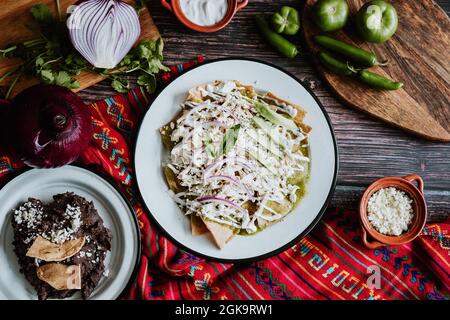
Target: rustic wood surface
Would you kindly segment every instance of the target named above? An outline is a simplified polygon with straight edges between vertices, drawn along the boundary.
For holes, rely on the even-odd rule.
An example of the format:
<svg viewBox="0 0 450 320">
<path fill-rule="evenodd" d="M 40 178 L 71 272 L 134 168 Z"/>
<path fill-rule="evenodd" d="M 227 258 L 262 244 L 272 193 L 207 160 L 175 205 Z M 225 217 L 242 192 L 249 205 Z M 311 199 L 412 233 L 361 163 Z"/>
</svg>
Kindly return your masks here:
<svg viewBox="0 0 450 320">
<path fill-rule="evenodd" d="M 0 12 L 0 30 L 3 30 L 0 34 L 0 48 L 6 47 L 12 43 L 35 39 L 36 35 L 29 27 L 32 17 L 29 11 L 32 6 L 37 3 L 36 0 L 2 0 L 2 9 Z M 145 39 L 156 39 L 160 37 L 159 31 L 155 25 L 148 10 L 142 10 L 140 14 L 141 31 L 140 40 Z M 80 84 L 80 88 L 74 91 L 79 91 L 105 79 L 101 76 L 93 73 L 86 72 L 82 72 L 76 77 Z M 13 89 L 11 98 L 24 89 L 38 83 L 37 79 L 22 77 Z M 0 59 L 0 76 L 15 66 L 22 62 L 18 59 Z M 60 0 L 61 15 L 65 15 L 69 6 L 74 4 L 77 0 Z M 40 0 L 38 3 L 43 3 L 49 5 L 56 17 L 57 11 L 55 0 Z M 135 0 L 124 0 L 129 3 L 134 4 Z M 4 81 L 3 84 L 8 85 L 9 81 Z M 8 79 L 12 81 L 14 77 Z"/>
<path fill-rule="evenodd" d="M 360 196 L 365 187 L 376 179 L 388 175 L 404 175 L 416 173 L 422 176 L 425 182 L 426 197 L 429 211 L 428 221 L 442 221 L 448 218 L 450 211 L 450 144 L 444 143 L 430 142 L 414 136 L 345 106 L 338 101 L 326 85 L 319 80 L 310 55 L 299 37 L 294 37 L 293 41 L 301 48 L 299 56 L 292 60 L 280 57 L 277 53 L 264 43 L 257 31 L 253 18 L 256 13 L 270 14 L 281 5 L 290 5 L 299 8 L 301 1 L 292 0 L 288 1 L 250 0 L 249 5 L 237 14 L 230 25 L 222 31 L 212 34 L 202 34 L 188 30 L 179 23 L 173 15 L 162 7 L 158 0 L 152 0 L 149 4 L 149 8 L 155 22 L 165 42 L 165 61 L 168 65 L 182 62 L 201 54 L 205 54 L 207 59 L 235 56 L 251 57 L 273 63 L 291 72 L 308 85 L 312 86 L 313 90 L 327 110 L 333 123 L 339 148 L 340 164 L 337 187 L 331 205 L 351 209 L 356 208 Z M 85 101 L 92 101 L 108 97 L 114 93 L 107 83 L 103 82 L 80 92 Z M 446 0 L 437 1 L 449 14 L 450 2 Z"/>
<path fill-rule="evenodd" d="M 352 43 L 365 49 L 376 53 L 380 60 L 386 60 L 390 62 L 388 66 L 371 68 L 372 71 L 390 78 L 400 80 L 405 83 L 402 89 L 391 91 L 379 91 L 361 83 L 355 79 L 334 74 L 321 66 L 318 59 L 314 59 L 319 72 L 324 80 L 336 95 L 344 104 L 366 112 L 389 123 L 393 124 L 431 140 L 450 141 L 450 61 L 448 53 L 450 46 L 450 20 L 442 9 L 432 0 L 393 0 L 392 3 L 398 11 L 399 24 L 397 31 L 391 39 L 383 44 L 375 44 L 365 43 L 355 34 L 352 19 L 344 31 L 334 32 L 334 36 L 348 43 Z M 313 52 L 317 53 L 323 49 L 314 42 L 314 37 L 320 33 L 312 18 L 312 9 L 317 0 L 307 0 L 303 12 L 303 34 L 306 46 Z M 356 14 L 365 1 L 361 0 L 348 0 L 351 14 Z"/>
</svg>

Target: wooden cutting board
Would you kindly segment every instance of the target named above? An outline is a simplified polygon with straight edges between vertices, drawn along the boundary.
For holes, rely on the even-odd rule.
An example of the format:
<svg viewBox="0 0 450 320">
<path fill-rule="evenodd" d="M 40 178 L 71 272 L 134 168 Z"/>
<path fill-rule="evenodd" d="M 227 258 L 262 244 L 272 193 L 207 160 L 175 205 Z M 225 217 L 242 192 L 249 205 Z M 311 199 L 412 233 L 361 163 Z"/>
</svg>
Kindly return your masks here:
<svg viewBox="0 0 450 320">
<path fill-rule="evenodd" d="M 381 91 L 369 88 L 355 80 L 330 73 L 321 66 L 318 60 L 314 58 L 320 73 L 340 100 L 352 107 L 366 112 L 378 118 L 424 138 L 441 141 L 450 141 L 450 20 L 444 11 L 432 0 L 395 0 L 390 1 L 396 9 L 399 17 L 399 23 L 397 32 L 389 41 L 383 44 L 373 44 L 365 43 L 354 34 L 353 21 L 349 22 L 344 31 L 339 31 L 331 35 L 341 40 L 355 44 L 365 49 L 375 52 L 380 60 L 389 59 L 389 67 L 377 67 L 370 69 L 378 73 L 404 82 L 404 88 L 396 91 Z M 319 48 L 313 41 L 313 36 L 320 33 L 311 19 L 311 9 L 316 0 L 307 0 L 303 13 L 303 32 L 305 43 L 316 58 Z M 365 1 L 361 0 L 347 0 L 353 17 Z"/>
<path fill-rule="evenodd" d="M 33 19 L 29 11 L 34 4 L 41 3 L 49 5 L 56 17 L 56 0 L 2 0 L 0 14 L 0 48 L 4 48 L 12 43 L 16 43 L 36 38 L 36 34 L 32 32 L 27 28 L 27 24 Z M 140 40 L 145 39 L 156 39 L 160 37 L 159 32 L 147 8 L 141 11 L 140 17 L 141 31 Z M 76 77 L 80 84 L 80 88 L 73 91 L 78 91 L 90 86 L 102 80 L 102 76 L 87 72 L 83 72 Z M 12 97 L 25 88 L 38 83 L 38 79 L 33 79 L 22 77 L 15 87 Z M 10 69 L 21 62 L 17 59 L 0 59 L 0 75 L 2 75 Z M 61 12 L 66 12 L 68 7 L 76 2 L 76 0 L 60 0 L 61 8 Z M 126 3 L 134 4 L 135 0 L 125 0 Z"/>
</svg>

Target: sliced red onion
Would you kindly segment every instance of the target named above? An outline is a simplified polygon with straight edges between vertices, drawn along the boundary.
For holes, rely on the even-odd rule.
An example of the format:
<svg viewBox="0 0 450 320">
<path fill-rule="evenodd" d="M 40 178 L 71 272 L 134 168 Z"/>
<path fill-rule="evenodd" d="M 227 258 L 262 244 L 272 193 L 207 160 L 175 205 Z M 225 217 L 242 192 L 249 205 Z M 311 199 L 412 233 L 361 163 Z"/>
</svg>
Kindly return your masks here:
<svg viewBox="0 0 450 320">
<path fill-rule="evenodd" d="M 213 171 L 219 167 L 226 163 L 234 162 L 236 164 L 249 170 L 253 170 L 253 167 L 249 161 L 243 158 L 237 157 L 225 157 L 214 162 L 207 167 L 205 169 L 203 174 L 205 179 L 210 176 Z"/>
<path fill-rule="evenodd" d="M 191 116 L 196 112 L 201 109 L 209 105 L 206 103 L 201 103 L 191 108 L 183 117 L 187 121 L 189 121 Z"/>
<path fill-rule="evenodd" d="M 254 196 L 250 189 L 245 186 L 242 182 L 230 176 L 224 175 L 213 175 L 215 176 L 210 176 L 206 178 L 206 181 L 217 180 L 224 180 L 228 181 L 232 183 L 238 187 L 242 190 L 245 191 L 251 200 L 254 200 Z"/>
<path fill-rule="evenodd" d="M 67 21 L 70 36 L 72 43 L 79 53 L 95 67 L 109 69 L 116 67 L 129 51 L 138 39 L 141 31 L 138 14 L 132 6 L 118 0 L 88 0 L 76 5 L 75 5 Z"/>
<path fill-rule="evenodd" d="M 228 127 L 224 122 L 218 121 L 209 121 L 211 122 L 206 122 L 202 123 L 202 127 L 204 128 L 208 128 L 216 126 L 217 127 L 223 127 L 227 128 Z"/>
<path fill-rule="evenodd" d="M 244 208 L 231 201 L 224 198 L 212 196 L 205 196 L 203 197 L 197 198 L 196 200 L 203 203 L 208 202 L 216 203 L 220 204 L 224 204 L 232 207 L 238 210 L 244 214 L 248 211 Z"/>
<path fill-rule="evenodd" d="M 236 116 L 230 109 L 226 108 L 224 108 L 224 112 L 228 114 L 237 122 L 239 122 L 238 118 Z"/>
</svg>

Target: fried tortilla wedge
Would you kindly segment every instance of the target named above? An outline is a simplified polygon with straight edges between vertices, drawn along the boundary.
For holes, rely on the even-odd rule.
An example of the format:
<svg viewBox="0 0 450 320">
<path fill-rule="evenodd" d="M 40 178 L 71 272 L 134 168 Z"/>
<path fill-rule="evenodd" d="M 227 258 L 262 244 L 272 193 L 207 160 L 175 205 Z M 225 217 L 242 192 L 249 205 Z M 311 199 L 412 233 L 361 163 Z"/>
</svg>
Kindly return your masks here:
<svg viewBox="0 0 450 320">
<path fill-rule="evenodd" d="M 186 100 L 194 102 L 201 102 L 205 100 L 205 98 L 202 93 L 203 90 L 205 90 L 208 84 L 204 84 L 193 87 L 189 90 L 187 95 Z M 216 86 L 223 82 L 224 81 L 216 80 L 211 83 L 215 86 Z"/>
<path fill-rule="evenodd" d="M 184 190 L 182 186 L 179 183 L 177 178 L 175 174 L 168 166 L 164 167 L 164 173 L 168 186 L 174 193 L 178 193 L 183 191 Z"/>
<path fill-rule="evenodd" d="M 204 234 L 208 232 L 208 230 L 205 224 L 201 218 L 197 216 L 193 215 L 191 215 L 191 220 L 190 218 L 191 223 L 191 227 L 192 235 L 194 235 L 195 236 Z"/>
<path fill-rule="evenodd" d="M 81 270 L 80 265 L 67 265 L 56 263 L 48 263 L 36 269 L 37 277 L 41 280 L 47 283 L 55 289 L 58 290 L 64 290 L 81 289 Z"/>
<path fill-rule="evenodd" d="M 32 245 L 27 252 L 25 256 L 36 258 L 45 261 L 49 262 L 53 262 L 62 261 L 71 257 L 78 253 L 85 244 L 85 237 L 83 236 L 77 239 L 66 241 L 61 244 L 56 244 L 51 242 L 40 236 L 38 236 L 34 241 Z"/>
<path fill-rule="evenodd" d="M 276 96 L 270 92 L 267 92 L 264 97 L 274 100 L 280 103 L 284 103 L 292 106 L 296 108 L 297 109 L 297 113 L 295 117 L 296 118 L 293 118 L 294 122 L 301 128 L 304 133 L 308 133 L 310 132 L 312 128 L 304 123 L 303 122 L 304 117 L 306 116 L 306 112 L 304 109 L 297 105 L 295 105 L 291 103 Z"/>
<path fill-rule="evenodd" d="M 203 97 L 201 92 L 206 88 L 206 85 L 200 85 L 190 89 L 188 92 L 188 96 L 187 96 L 186 100 L 195 102 L 199 102 L 203 101 Z"/>
<path fill-rule="evenodd" d="M 234 236 L 236 232 L 230 228 L 226 226 L 219 223 L 202 219 L 207 228 L 211 233 L 217 245 L 220 249 L 223 249 L 228 241 L 230 241 L 233 236 Z"/>
<path fill-rule="evenodd" d="M 183 115 L 183 111 L 181 109 L 172 119 L 172 120 L 165 125 L 159 129 L 162 141 L 165 147 L 169 150 L 171 150 L 176 144 L 176 142 L 171 140 L 172 135 L 175 124 L 179 118 Z"/>
</svg>

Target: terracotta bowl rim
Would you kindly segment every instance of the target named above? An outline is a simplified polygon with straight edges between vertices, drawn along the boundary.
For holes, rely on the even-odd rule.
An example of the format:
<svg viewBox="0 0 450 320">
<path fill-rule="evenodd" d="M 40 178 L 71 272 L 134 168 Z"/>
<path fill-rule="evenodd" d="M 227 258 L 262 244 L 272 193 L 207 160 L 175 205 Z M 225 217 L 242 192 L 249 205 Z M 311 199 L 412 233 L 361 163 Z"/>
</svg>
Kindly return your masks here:
<svg viewBox="0 0 450 320">
<path fill-rule="evenodd" d="M 421 232 L 426 223 L 427 213 L 427 208 L 424 194 L 410 181 L 401 176 L 387 176 L 376 180 L 366 188 L 360 199 L 359 208 L 359 215 L 361 227 L 373 238 L 377 241 L 386 245 L 395 245 L 408 243 L 414 240 Z M 414 217 L 412 222 L 407 231 L 398 236 L 392 236 L 383 234 L 376 230 L 368 220 L 367 207 L 368 202 L 372 194 L 381 189 L 391 187 L 404 191 L 414 202 L 418 201 L 421 203 L 415 203 L 415 208 L 422 209 L 425 211 L 421 214 L 414 212 Z M 394 180 L 395 182 L 391 183 L 387 186 L 378 186 L 388 180 Z M 402 184 L 409 184 L 414 194 L 411 194 L 410 190 L 406 190 Z M 416 176 L 421 179 L 417 174 Z"/>
<path fill-rule="evenodd" d="M 179 4 L 179 0 L 171 0 L 172 6 L 172 11 L 179 21 L 184 25 L 192 30 L 205 33 L 209 33 L 216 32 L 226 27 L 231 21 L 238 10 L 237 5 L 238 7 L 238 0 L 228 0 L 228 9 L 225 15 L 222 20 L 213 25 L 203 26 L 196 24 L 187 18 L 181 9 Z"/>
</svg>

